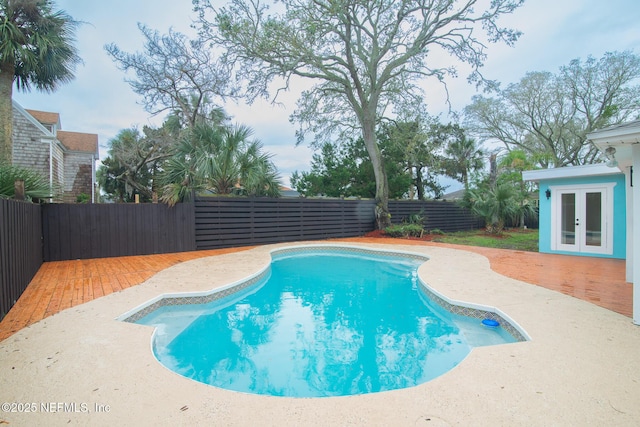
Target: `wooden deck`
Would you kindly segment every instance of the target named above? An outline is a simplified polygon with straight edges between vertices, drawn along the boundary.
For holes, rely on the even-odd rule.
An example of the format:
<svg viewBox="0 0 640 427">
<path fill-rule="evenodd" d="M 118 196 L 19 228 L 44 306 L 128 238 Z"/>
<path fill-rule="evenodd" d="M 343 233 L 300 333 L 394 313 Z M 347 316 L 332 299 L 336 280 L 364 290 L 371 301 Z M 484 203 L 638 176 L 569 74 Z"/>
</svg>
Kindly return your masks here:
<svg viewBox="0 0 640 427">
<path fill-rule="evenodd" d="M 42 265 L 22 295 L 0 323 L 0 341 L 27 326 L 63 310 L 124 289 L 140 284 L 158 272 L 178 263 L 207 256 L 218 255 L 250 249 L 251 247 L 174 253 L 169 254 L 134 256 L 79 260 L 48 262 Z"/>
<path fill-rule="evenodd" d="M 178 263 L 207 256 L 213 256 L 250 249 L 250 247 L 166 254 L 52 262 L 44 263 L 23 294 L 0 324 L 0 341 L 27 326 L 63 310 L 141 283 L 160 271 Z M 414 245 L 434 245 L 466 250 L 482 254 L 490 260 L 491 268 L 500 274 L 576 297 L 627 316 L 632 317 L 632 284 L 625 282 L 625 261 L 609 259 L 545 254 L 433 243 L 384 238 L 353 238 L 337 240 L 358 243 L 376 243 Z"/>
</svg>

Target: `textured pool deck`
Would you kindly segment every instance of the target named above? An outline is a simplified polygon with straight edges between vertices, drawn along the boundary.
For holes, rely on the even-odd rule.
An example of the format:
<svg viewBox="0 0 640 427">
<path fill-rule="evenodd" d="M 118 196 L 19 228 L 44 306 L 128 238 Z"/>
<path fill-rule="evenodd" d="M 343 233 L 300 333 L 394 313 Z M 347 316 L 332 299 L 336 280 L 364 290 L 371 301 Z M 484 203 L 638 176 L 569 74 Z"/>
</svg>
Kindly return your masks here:
<svg viewBox="0 0 640 427">
<path fill-rule="evenodd" d="M 0 402 L 15 402 L 15 406 L 1 407 L 0 422 L 20 425 L 319 425 L 430 426 L 453 425 L 599 425 L 634 426 L 640 424 L 640 357 L 640 330 L 629 317 L 578 298 L 511 278 L 492 270 L 489 259 L 475 252 L 434 245 L 393 244 L 392 249 L 421 253 L 431 258 L 418 271 L 428 285 L 451 299 L 496 307 L 516 322 L 530 335 L 532 341 L 474 349 L 459 366 L 442 376 L 417 387 L 368 395 L 332 398 L 302 399 L 259 396 L 222 390 L 186 379 L 162 367 L 149 351 L 152 328 L 116 321 L 116 317 L 163 293 L 209 290 L 240 280 L 268 266 L 270 250 L 292 244 L 266 246 L 178 263 L 133 286 L 66 309 L 21 329 L 0 343 Z M 334 243 L 390 250 L 390 245 L 357 240 Z"/>
</svg>

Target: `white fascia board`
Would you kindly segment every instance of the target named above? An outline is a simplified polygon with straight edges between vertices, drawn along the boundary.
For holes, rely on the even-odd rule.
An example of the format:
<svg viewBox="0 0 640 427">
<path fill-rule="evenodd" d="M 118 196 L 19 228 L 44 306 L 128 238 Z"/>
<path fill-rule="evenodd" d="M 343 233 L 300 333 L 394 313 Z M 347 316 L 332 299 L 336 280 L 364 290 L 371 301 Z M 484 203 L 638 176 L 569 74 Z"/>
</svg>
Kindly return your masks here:
<svg viewBox="0 0 640 427">
<path fill-rule="evenodd" d="M 524 181 L 532 181 L 537 182 L 541 180 L 564 178 L 570 178 L 592 176 L 613 175 L 622 173 L 617 167 L 609 167 L 605 164 L 596 164 L 577 166 L 564 167 L 548 169 L 525 171 L 522 174 Z"/>
<path fill-rule="evenodd" d="M 640 120 L 630 122 L 613 126 L 592 132 L 586 135 L 587 139 L 597 145 L 603 145 L 607 144 L 611 145 L 620 144 L 635 144 L 640 143 Z"/>
</svg>

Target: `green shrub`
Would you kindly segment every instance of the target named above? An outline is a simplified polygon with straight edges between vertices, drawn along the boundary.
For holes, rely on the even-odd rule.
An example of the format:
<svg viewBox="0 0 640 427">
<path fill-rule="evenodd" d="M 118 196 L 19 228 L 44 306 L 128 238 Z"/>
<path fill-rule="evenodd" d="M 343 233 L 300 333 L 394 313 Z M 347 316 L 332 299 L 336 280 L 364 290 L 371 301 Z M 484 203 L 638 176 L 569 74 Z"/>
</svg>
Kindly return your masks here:
<svg viewBox="0 0 640 427">
<path fill-rule="evenodd" d="M 435 229 L 430 230 L 429 234 L 439 235 L 443 235 L 447 234 L 443 231 L 437 228 Z"/>
<path fill-rule="evenodd" d="M 50 198 L 55 197 L 61 192 L 59 188 L 52 188 L 47 178 L 37 172 L 30 169 L 1 162 L 0 163 L 0 198 L 13 198 L 15 195 L 15 182 L 19 180 L 24 181 L 24 187 L 26 199 L 30 201 Z"/>
<path fill-rule="evenodd" d="M 412 224 L 423 225 L 425 221 L 426 223 L 427 217 L 424 213 L 424 210 L 420 210 L 420 212 L 416 213 L 409 214 L 408 217 L 403 218 L 403 223 Z"/>
<path fill-rule="evenodd" d="M 393 225 L 384 229 L 386 234 L 392 237 L 421 237 L 424 233 L 424 228 L 419 224 L 399 224 L 397 225 Z"/>
<path fill-rule="evenodd" d="M 91 200 L 91 196 L 85 193 L 79 193 L 81 194 L 77 195 L 76 201 L 77 203 L 86 204 L 90 202 Z"/>
</svg>

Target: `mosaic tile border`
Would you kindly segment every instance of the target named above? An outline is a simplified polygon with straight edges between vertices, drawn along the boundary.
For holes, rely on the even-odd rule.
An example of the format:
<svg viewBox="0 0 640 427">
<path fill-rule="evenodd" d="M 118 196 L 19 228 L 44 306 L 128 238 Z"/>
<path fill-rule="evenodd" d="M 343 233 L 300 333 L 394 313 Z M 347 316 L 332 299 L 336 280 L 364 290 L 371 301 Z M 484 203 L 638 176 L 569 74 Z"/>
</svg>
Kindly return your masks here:
<svg viewBox="0 0 640 427">
<path fill-rule="evenodd" d="M 438 294 L 430 288 L 421 280 L 419 280 L 420 288 L 430 300 L 451 313 L 466 316 L 480 320 L 489 319 L 499 322 L 500 326 L 508 332 L 516 341 L 521 342 L 528 341 L 527 337 L 517 328 L 511 324 L 509 320 L 505 319 L 502 315 L 488 309 L 484 309 L 474 308 L 458 304 L 453 304 Z"/>
<path fill-rule="evenodd" d="M 270 273 L 270 269 L 268 268 L 245 281 L 236 284 L 223 289 L 216 290 L 200 295 L 171 296 L 163 297 L 156 301 L 145 306 L 134 313 L 121 320 L 130 323 L 135 323 L 152 312 L 162 307 L 169 306 L 196 304 L 206 304 L 226 297 L 248 288 L 259 283 Z"/>
<path fill-rule="evenodd" d="M 158 300 L 147 305 L 121 320 L 130 323 L 135 323 L 157 309 L 166 306 L 194 304 L 204 304 L 221 299 L 248 288 L 264 279 L 270 272 L 270 267 L 244 281 L 223 289 L 211 291 L 201 295 L 169 296 L 162 297 Z M 480 309 L 452 303 L 434 291 L 420 279 L 419 281 L 421 291 L 432 301 L 451 313 L 478 319 L 490 319 L 498 321 L 503 328 L 516 340 L 521 342 L 529 340 L 522 332 L 501 315 L 489 309 Z M 429 261 L 429 256 L 410 252 L 379 250 L 354 246 L 326 245 L 306 245 L 304 246 L 294 246 L 272 250 L 270 253 L 272 260 L 278 256 L 318 251 L 319 250 L 330 252 L 345 252 L 401 258 L 407 258 L 422 261 Z"/>
</svg>

